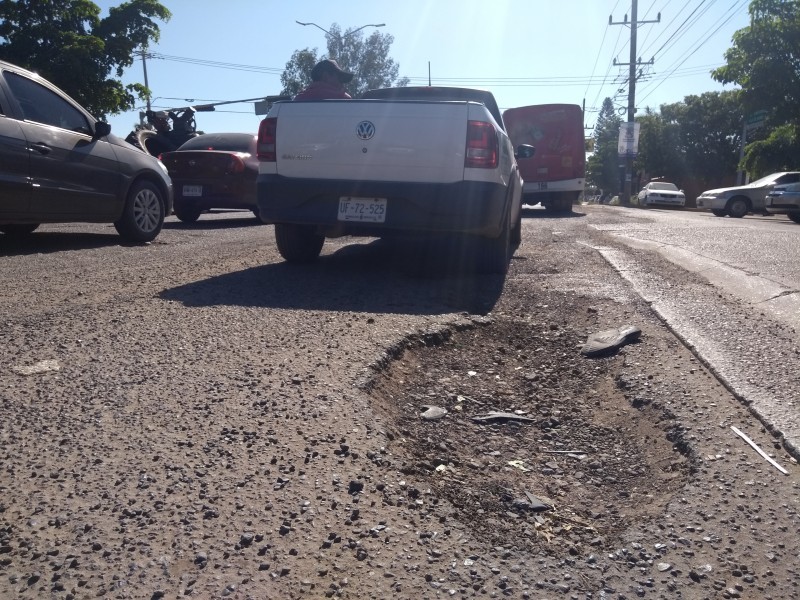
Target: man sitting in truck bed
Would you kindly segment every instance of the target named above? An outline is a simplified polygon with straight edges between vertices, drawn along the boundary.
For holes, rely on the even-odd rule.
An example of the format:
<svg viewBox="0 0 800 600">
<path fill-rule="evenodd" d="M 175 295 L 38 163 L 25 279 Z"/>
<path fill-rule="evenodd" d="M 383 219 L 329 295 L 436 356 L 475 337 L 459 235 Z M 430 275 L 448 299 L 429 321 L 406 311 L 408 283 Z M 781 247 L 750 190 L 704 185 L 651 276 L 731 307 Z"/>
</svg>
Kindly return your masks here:
<svg viewBox="0 0 800 600">
<path fill-rule="evenodd" d="M 353 74 L 342 70 L 335 60 L 327 59 L 319 62 L 315 65 L 311 72 L 312 83 L 294 97 L 294 101 L 300 101 L 326 99 L 352 99 L 346 91 L 344 85 L 353 79 Z"/>
</svg>

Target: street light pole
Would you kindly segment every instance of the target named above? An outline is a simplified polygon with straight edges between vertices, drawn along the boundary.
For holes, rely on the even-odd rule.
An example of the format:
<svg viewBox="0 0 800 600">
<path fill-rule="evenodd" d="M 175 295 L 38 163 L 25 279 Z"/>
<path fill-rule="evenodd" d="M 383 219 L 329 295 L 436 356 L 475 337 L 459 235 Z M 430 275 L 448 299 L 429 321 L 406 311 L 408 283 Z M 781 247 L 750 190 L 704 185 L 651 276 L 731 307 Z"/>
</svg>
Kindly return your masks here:
<svg viewBox="0 0 800 600">
<path fill-rule="evenodd" d="M 343 36 L 337 34 L 335 35 L 317 24 L 312 22 L 304 22 L 296 21 L 297 24 L 304 26 L 308 26 L 310 25 L 316 27 L 324 32 L 328 35 L 334 37 L 338 37 L 340 42 L 345 38 L 355 33 L 368 27 L 374 27 L 379 28 L 385 26 L 385 23 L 375 24 L 367 24 L 362 26 L 347 33 Z"/>
</svg>

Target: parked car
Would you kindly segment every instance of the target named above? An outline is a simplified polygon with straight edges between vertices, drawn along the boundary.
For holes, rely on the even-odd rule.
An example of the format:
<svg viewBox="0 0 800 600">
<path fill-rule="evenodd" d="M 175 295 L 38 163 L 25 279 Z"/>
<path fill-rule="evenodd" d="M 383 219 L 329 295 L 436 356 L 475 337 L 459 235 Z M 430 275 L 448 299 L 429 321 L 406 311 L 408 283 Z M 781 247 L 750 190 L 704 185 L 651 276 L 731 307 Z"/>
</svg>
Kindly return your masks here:
<svg viewBox="0 0 800 600">
<path fill-rule="evenodd" d="M 154 239 L 161 231 L 165 216 L 172 210 L 172 184 L 165 168 L 158 160 L 111 134 L 109 125 L 96 119 L 60 89 L 34 73 L 0 60 L 0 230 L 7 235 L 23 235 L 31 233 L 42 223 L 85 222 L 112 223 L 124 240 L 135 242 L 145 242 Z"/>
<path fill-rule="evenodd" d="M 659 205 L 684 207 L 685 203 L 685 194 L 675 184 L 664 182 L 649 182 L 638 194 L 639 206 L 652 206 Z"/>
<path fill-rule="evenodd" d="M 778 185 L 773 188 L 766 197 L 765 202 L 765 206 L 768 213 L 773 214 L 786 214 L 794 223 L 800 223 L 800 183 L 795 183 L 791 184 Z"/>
<path fill-rule="evenodd" d="M 751 212 L 765 212 L 765 198 L 773 186 L 800 182 L 800 171 L 774 173 L 757 180 L 747 185 L 709 190 L 702 193 L 696 200 L 696 207 L 710 210 L 715 216 L 722 217 L 728 215 L 736 218 L 740 218 Z"/>
<path fill-rule="evenodd" d="M 174 151 L 162 154 L 161 158 L 171 176 L 175 189 L 174 213 L 182 222 L 195 222 L 202 212 L 215 208 L 251 210 L 258 218 L 258 209 L 256 201 L 256 181 L 259 163 L 256 150 L 256 135 L 244 133 L 209 133 L 192 138 Z"/>
</svg>

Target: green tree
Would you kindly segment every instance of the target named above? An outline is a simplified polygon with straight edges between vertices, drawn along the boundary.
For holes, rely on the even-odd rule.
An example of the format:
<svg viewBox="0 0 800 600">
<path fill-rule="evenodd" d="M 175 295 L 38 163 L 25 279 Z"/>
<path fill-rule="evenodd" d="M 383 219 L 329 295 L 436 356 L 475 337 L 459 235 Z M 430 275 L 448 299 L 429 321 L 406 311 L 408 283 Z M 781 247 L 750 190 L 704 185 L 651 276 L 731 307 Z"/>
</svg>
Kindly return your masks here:
<svg viewBox="0 0 800 600">
<path fill-rule="evenodd" d="M 354 78 L 346 87 L 349 94 L 357 98 L 370 89 L 394 86 L 404 86 L 408 84 L 408 78 L 398 78 L 399 66 L 389 56 L 389 49 L 394 40 L 393 36 L 375 31 L 365 38 L 363 33 L 358 29 L 349 29 L 342 34 L 340 26 L 334 23 L 326 34 L 327 53 L 319 56 L 316 48 L 312 50 L 308 48 L 294 52 L 281 76 L 282 94 L 295 95 L 311 82 L 310 72 L 315 63 L 325 58 L 333 58 L 345 70 L 354 73 Z"/>
<path fill-rule="evenodd" d="M 749 9 L 750 25 L 736 32 L 733 37 L 733 45 L 725 54 L 726 64 L 712 72 L 713 79 L 723 83 L 734 83 L 741 86 L 741 99 L 744 116 L 759 110 L 769 110 L 767 123 L 775 124 L 772 129 L 766 128 L 757 134 L 763 136 L 745 147 L 745 157 L 742 165 L 753 177 L 800 166 L 797 147 L 800 136 L 800 114 L 797 110 L 800 100 L 800 60 L 797 55 L 800 44 L 800 3 L 796 0 L 752 0 Z M 782 152 L 792 152 L 788 156 Z"/>
<path fill-rule="evenodd" d="M 172 14 L 156 0 L 130 0 L 110 9 L 107 17 L 100 19 L 100 7 L 88 0 L 0 0 L 0 59 L 37 72 L 66 92 L 98 118 L 132 109 L 137 100 L 145 97 L 147 90 L 140 84 L 123 85 L 118 79 L 133 62 L 137 50 L 159 39 L 160 30 L 155 20 L 167 21 Z"/>
<path fill-rule="evenodd" d="M 686 166 L 680 140 L 680 127 L 675 123 L 668 122 L 659 114 L 647 109 L 645 115 L 635 118 L 640 125 L 640 133 L 638 149 L 638 154 L 634 162 L 634 173 L 646 176 L 639 181 L 640 187 L 650 179 L 659 178 L 678 184 L 686 177 Z"/>
<path fill-rule="evenodd" d="M 611 98 L 606 98 L 603 102 L 593 133 L 594 143 L 594 152 L 587 161 L 587 183 L 603 190 L 604 194 L 616 195 L 620 193 L 621 163 L 618 152 L 618 142 L 621 119 L 616 113 Z"/>
<path fill-rule="evenodd" d="M 733 37 L 733 45 L 725 54 L 726 64 L 712 72 L 712 77 L 722 83 L 734 83 L 740 85 L 742 90 L 742 102 L 747 113 L 769 108 L 777 122 L 797 122 L 800 117 L 796 109 L 800 102 L 800 61 L 797 56 L 800 45 L 800 3 L 796 0 L 752 0 L 749 9 L 751 20 L 750 25 L 736 32 Z"/>
<path fill-rule="evenodd" d="M 661 142 L 670 146 L 680 155 L 684 175 L 704 187 L 718 185 L 730 178 L 736 172 L 741 141 L 741 128 L 742 110 L 739 91 L 722 91 L 686 96 L 683 102 L 661 105 L 661 117 L 669 133 Z M 665 170 L 669 170 L 669 165 L 664 165 Z"/>
<path fill-rule="evenodd" d="M 785 124 L 772 130 L 765 139 L 752 142 L 746 146 L 742 166 L 750 175 L 752 179 L 758 178 L 774 172 L 797 170 L 800 156 L 800 135 L 797 127 L 793 124 Z"/>
</svg>

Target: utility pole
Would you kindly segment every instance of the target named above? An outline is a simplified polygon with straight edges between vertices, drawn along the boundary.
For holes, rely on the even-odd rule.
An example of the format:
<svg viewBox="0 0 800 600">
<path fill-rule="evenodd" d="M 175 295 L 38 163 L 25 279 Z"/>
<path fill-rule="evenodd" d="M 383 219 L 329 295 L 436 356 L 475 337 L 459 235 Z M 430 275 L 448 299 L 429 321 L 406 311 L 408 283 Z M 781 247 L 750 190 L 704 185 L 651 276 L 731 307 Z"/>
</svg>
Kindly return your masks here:
<svg viewBox="0 0 800 600">
<path fill-rule="evenodd" d="M 148 81 L 147 69 L 146 64 L 146 47 L 142 47 L 140 51 L 142 63 L 143 63 L 144 80 L 144 84 L 147 89 L 146 104 L 146 108 L 148 112 L 151 111 L 151 99 Z M 145 120 L 144 116 L 140 111 L 140 124 L 144 124 Z"/>
<path fill-rule="evenodd" d="M 609 15 L 609 25 L 630 25 L 631 30 L 630 47 L 630 63 L 619 63 L 614 59 L 614 66 L 629 66 L 629 86 L 627 116 L 627 133 L 633 136 L 636 109 L 635 104 L 635 84 L 637 75 L 636 70 L 637 66 L 644 64 L 653 64 L 654 58 L 643 64 L 639 58 L 637 61 L 637 26 L 642 24 L 655 23 L 660 23 L 660 12 L 655 20 L 638 20 L 638 0 L 632 0 L 631 20 L 629 23 L 627 13 L 622 22 L 614 22 L 613 17 Z M 625 175 L 621 201 L 622 205 L 629 205 L 633 192 L 632 169 L 634 157 L 629 152 L 625 158 Z"/>
</svg>

